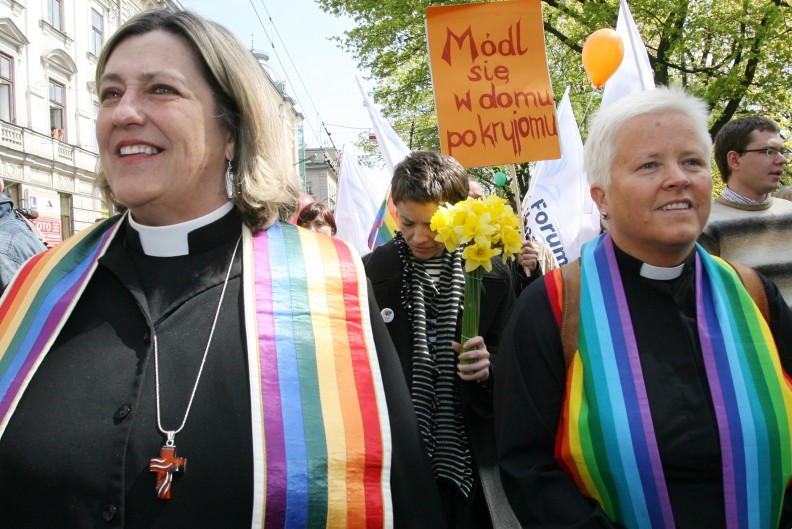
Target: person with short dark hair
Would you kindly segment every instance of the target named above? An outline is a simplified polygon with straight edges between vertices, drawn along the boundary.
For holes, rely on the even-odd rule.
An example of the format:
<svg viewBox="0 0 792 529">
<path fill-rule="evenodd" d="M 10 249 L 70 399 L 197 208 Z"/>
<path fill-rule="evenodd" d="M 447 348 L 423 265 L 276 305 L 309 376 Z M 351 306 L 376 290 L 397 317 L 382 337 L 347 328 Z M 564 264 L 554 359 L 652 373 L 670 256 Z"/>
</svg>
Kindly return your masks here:
<svg viewBox="0 0 792 529">
<path fill-rule="evenodd" d="M 328 207 L 321 203 L 314 202 L 302 208 L 298 214 L 296 223 L 300 226 L 318 233 L 321 233 L 327 236 L 335 236 L 337 229 L 333 214 Z"/>
<path fill-rule="evenodd" d="M 40 239 L 36 236 L 25 221 L 18 217 L 14 210 L 14 203 L 4 192 L 4 182 L 0 177 L 0 295 L 2 293 L 23 263 L 33 256 L 47 249 Z"/>
<path fill-rule="evenodd" d="M 715 199 L 710 216 L 699 241 L 706 250 L 727 260 L 741 262 L 753 267 L 774 281 L 780 289 L 787 303 L 792 307 L 792 207 L 792 203 L 770 195 L 779 185 L 780 179 L 790 158 L 790 150 L 786 147 L 778 123 L 764 116 L 750 116 L 733 120 L 722 127 L 714 139 L 714 157 L 726 187 L 720 196 Z"/>
<path fill-rule="evenodd" d="M 492 272 L 484 272 L 482 280 L 479 335 L 460 345 L 467 351 L 458 356 L 465 280 L 461 248 L 449 253 L 430 228 L 430 220 L 441 204 L 454 204 L 468 198 L 468 176 L 464 168 L 452 157 L 433 151 L 414 151 L 395 167 L 391 185 L 392 197 L 398 212 L 399 230 L 395 238 L 364 257 L 364 263 L 385 322 L 401 361 L 418 418 L 421 435 L 434 470 L 449 526 L 455 528 L 485 529 L 489 527 L 513 527 L 517 525 L 502 493 L 495 462 L 491 391 L 495 382 L 495 359 L 500 340 L 501 328 L 514 301 L 510 275 L 500 256 L 492 259 Z"/>
</svg>

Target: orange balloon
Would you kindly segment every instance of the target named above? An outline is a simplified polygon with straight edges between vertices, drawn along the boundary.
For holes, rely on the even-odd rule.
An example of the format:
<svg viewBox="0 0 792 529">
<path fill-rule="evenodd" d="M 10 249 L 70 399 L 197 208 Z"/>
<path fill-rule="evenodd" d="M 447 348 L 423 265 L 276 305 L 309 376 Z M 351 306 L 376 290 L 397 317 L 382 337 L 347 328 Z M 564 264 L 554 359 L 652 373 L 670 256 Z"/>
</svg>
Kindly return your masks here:
<svg viewBox="0 0 792 529">
<path fill-rule="evenodd" d="M 623 60 L 624 52 L 624 46 L 622 38 L 615 30 L 604 28 L 594 32 L 587 38 L 582 50 L 582 62 L 589 78 L 598 89 L 613 75 Z"/>
</svg>

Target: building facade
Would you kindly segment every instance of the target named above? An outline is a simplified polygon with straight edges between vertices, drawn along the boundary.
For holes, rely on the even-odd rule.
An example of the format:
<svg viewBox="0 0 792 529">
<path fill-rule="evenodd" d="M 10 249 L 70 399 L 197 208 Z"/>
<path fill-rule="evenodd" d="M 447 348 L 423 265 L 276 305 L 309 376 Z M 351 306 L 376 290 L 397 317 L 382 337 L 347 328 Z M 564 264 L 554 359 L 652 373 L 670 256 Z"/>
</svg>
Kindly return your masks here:
<svg viewBox="0 0 792 529">
<path fill-rule="evenodd" d="M 94 177 L 98 159 L 98 148 L 95 132 L 99 103 L 94 79 L 97 60 L 104 43 L 126 20 L 144 10 L 164 8 L 176 11 L 184 8 L 178 0 L 0 0 L 0 176 L 16 206 L 36 211 L 39 216 L 33 220 L 51 246 L 115 212 L 94 189 Z M 279 109 L 293 159 L 298 161 L 301 117 L 270 68 L 264 67 L 271 80 L 271 89 L 277 92 L 281 102 Z"/>
<path fill-rule="evenodd" d="M 335 149 L 327 147 L 304 148 L 304 153 L 305 185 L 305 191 L 314 197 L 316 201 L 324 204 L 334 211 L 336 206 L 339 165 L 338 160 L 338 154 Z"/>
<path fill-rule="evenodd" d="M 252 49 L 251 51 L 267 76 L 269 83 L 265 90 L 269 91 L 268 95 L 278 102 L 278 114 L 284 133 L 289 151 L 288 155 L 295 173 L 295 177 L 299 178 L 304 187 L 304 178 L 302 172 L 302 160 L 304 156 L 304 146 L 302 125 L 304 117 L 296 108 L 296 101 L 289 96 L 286 90 L 286 84 L 269 63 L 269 57 L 266 53 Z"/>
<path fill-rule="evenodd" d="M 125 21 L 139 12 L 154 8 L 182 9 L 179 1 L 125 0 L 0 0 L 0 176 L 4 179 L 7 191 L 18 206 L 37 211 L 40 217 L 33 220 L 51 246 L 109 214 L 108 208 L 93 190 L 94 174 L 98 158 L 95 125 L 99 107 L 94 80 L 95 66 L 104 41 Z"/>
</svg>

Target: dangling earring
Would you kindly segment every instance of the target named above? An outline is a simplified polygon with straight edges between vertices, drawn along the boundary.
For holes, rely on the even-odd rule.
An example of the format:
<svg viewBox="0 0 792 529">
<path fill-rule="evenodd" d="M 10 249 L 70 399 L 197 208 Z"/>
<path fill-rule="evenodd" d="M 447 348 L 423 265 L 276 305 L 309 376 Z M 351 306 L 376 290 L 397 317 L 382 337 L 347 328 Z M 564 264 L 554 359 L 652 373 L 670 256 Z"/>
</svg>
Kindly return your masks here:
<svg viewBox="0 0 792 529">
<path fill-rule="evenodd" d="M 607 212 L 601 212 L 601 217 L 603 220 L 607 220 L 609 216 Z"/>
<path fill-rule="evenodd" d="M 235 197 L 236 193 L 234 178 L 234 174 L 231 161 L 229 160 L 225 176 L 226 182 L 226 186 L 227 194 L 229 199 L 233 199 Z"/>
</svg>

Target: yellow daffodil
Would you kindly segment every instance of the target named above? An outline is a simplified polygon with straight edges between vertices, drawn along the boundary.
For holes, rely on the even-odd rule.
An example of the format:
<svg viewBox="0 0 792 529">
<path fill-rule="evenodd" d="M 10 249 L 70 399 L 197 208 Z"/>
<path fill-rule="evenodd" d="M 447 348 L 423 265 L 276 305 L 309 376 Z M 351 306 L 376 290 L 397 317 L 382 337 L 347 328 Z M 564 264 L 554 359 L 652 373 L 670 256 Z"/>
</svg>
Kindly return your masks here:
<svg viewBox="0 0 792 529">
<path fill-rule="evenodd" d="M 522 244 L 521 238 L 519 232 L 516 230 L 513 229 L 509 230 L 502 230 L 502 235 L 501 242 L 503 246 L 503 255 L 502 253 L 503 262 L 506 263 L 507 259 L 513 258 L 521 252 Z"/>
<path fill-rule="evenodd" d="M 445 244 L 447 250 L 453 253 L 459 246 L 463 247 L 462 257 L 465 268 L 465 307 L 463 312 L 462 331 L 463 342 L 476 335 L 478 331 L 481 287 L 481 276 L 484 270 L 492 272 L 492 259 L 501 254 L 504 263 L 521 251 L 521 237 L 517 229 L 520 221 L 505 200 L 494 194 L 482 199 L 469 198 L 453 205 L 447 204 L 439 207 L 430 222 L 430 228 L 437 233 L 434 239 Z"/>
<path fill-rule="evenodd" d="M 435 238 L 438 242 L 442 242 L 445 244 L 447 251 L 452 252 L 458 247 L 460 243 L 456 235 L 453 225 L 449 223 L 449 208 L 441 205 L 433 215 L 430 221 L 430 229 L 436 232 Z"/>
<path fill-rule="evenodd" d="M 481 266 L 489 273 L 492 269 L 491 259 L 503 251 L 499 248 L 493 248 L 487 245 L 481 245 L 476 243 L 471 245 L 466 246 L 463 252 L 462 257 L 465 262 L 465 272 L 470 272 Z"/>
<path fill-rule="evenodd" d="M 521 249 L 520 236 L 517 230 L 519 220 L 505 200 L 495 195 L 477 199 L 469 198 L 453 205 L 447 204 L 440 206 L 431 220 L 430 227 L 436 234 L 436 240 L 443 243 L 448 251 L 452 252 L 459 246 L 466 248 L 462 258 L 467 259 L 466 255 L 475 255 L 474 260 L 481 260 L 482 251 L 471 252 L 467 247 L 488 248 L 491 252 L 490 257 L 503 254 L 504 260 L 514 257 Z"/>
</svg>

